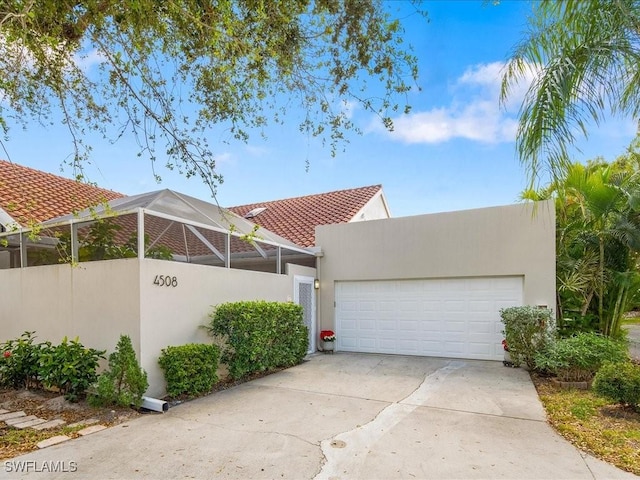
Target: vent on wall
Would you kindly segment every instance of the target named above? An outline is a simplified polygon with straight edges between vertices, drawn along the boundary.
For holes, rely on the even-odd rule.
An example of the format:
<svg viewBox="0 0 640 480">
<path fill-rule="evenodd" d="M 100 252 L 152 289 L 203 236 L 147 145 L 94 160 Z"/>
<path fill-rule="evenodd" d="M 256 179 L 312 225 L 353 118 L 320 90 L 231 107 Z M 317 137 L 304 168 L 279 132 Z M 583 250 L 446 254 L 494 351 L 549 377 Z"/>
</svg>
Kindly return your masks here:
<svg viewBox="0 0 640 480">
<path fill-rule="evenodd" d="M 267 209 L 267 207 L 257 207 L 248 212 L 244 215 L 244 218 L 248 219 L 256 217 L 258 215 Z"/>
</svg>

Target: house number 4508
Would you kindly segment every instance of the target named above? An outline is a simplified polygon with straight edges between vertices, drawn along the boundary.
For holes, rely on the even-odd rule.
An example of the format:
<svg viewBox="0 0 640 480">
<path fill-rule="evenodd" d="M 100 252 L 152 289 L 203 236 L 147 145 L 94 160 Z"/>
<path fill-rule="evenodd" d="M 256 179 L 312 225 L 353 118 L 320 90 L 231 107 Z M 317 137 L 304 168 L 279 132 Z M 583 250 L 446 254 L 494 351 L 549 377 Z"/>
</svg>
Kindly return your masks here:
<svg viewBox="0 0 640 480">
<path fill-rule="evenodd" d="M 156 275 L 153 284 L 157 286 L 163 287 L 177 287 L 178 281 L 176 276 L 160 275 Z"/>
</svg>

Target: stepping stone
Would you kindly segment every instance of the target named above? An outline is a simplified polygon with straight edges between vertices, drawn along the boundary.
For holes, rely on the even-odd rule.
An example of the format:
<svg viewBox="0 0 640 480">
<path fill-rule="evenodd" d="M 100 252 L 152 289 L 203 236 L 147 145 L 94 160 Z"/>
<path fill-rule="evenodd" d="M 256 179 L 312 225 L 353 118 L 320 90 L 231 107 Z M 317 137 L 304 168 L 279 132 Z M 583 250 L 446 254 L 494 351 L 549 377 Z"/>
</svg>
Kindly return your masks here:
<svg viewBox="0 0 640 480">
<path fill-rule="evenodd" d="M 103 425 L 94 425 L 85 428 L 79 431 L 78 432 L 79 435 L 84 436 L 95 433 L 102 430 L 106 429 L 107 427 Z"/>
<path fill-rule="evenodd" d="M 91 419 L 88 419 L 73 423 L 67 426 L 72 428 L 75 427 L 82 425 L 87 426 L 95 424 L 99 422 L 99 420 L 94 418 L 89 418 Z"/>
<path fill-rule="evenodd" d="M 70 437 L 69 437 L 65 435 L 59 435 L 47 439 L 42 441 L 37 444 L 37 447 L 41 449 L 44 448 L 70 440 Z"/>
<path fill-rule="evenodd" d="M 10 426 L 14 426 L 21 423 L 36 419 L 37 418 L 39 418 L 34 415 L 31 415 L 27 416 L 21 415 L 23 416 L 19 416 L 11 418 L 5 420 L 5 423 Z"/>
<path fill-rule="evenodd" d="M 33 427 L 34 429 L 39 431 L 60 426 L 65 424 L 65 421 L 61 419 L 54 419 L 56 420 L 51 420 L 44 423 L 42 423 Z"/>
<path fill-rule="evenodd" d="M 21 423 L 15 424 L 14 427 L 20 429 L 29 428 L 27 427 L 32 427 L 48 422 L 46 421 L 48 420 L 39 418 L 35 417 L 37 418 Z"/>
<path fill-rule="evenodd" d="M 7 419 L 9 419 L 17 417 L 24 417 L 26 414 L 22 411 L 18 411 L 20 412 L 11 412 L 0 414 L 0 421 L 5 421 L 5 423 Z"/>
</svg>

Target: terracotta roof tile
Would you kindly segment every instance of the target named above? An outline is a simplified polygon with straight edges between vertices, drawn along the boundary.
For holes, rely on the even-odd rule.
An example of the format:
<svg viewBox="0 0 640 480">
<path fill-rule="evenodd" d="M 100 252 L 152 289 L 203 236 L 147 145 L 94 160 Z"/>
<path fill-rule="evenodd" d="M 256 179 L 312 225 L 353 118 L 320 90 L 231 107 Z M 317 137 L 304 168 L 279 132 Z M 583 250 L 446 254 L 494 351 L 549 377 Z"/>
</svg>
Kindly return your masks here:
<svg viewBox="0 0 640 480">
<path fill-rule="evenodd" d="M 232 207 L 228 209 L 239 215 L 244 216 L 255 208 L 266 207 L 266 209 L 250 220 L 271 231 L 301 246 L 307 247 L 315 245 L 315 227 L 319 225 L 342 223 L 347 223 L 382 189 L 381 185 L 370 186 L 279 200 Z"/>
<path fill-rule="evenodd" d="M 24 227 L 33 222 L 40 222 L 86 208 L 101 202 L 119 198 L 122 194 L 16 164 L 0 159 L 0 208 Z"/>
<path fill-rule="evenodd" d="M 0 208 L 23 226 L 27 226 L 33 222 L 40 222 L 86 208 L 101 202 L 123 197 L 122 194 L 5 161 L 0 160 Z M 342 223 L 347 223 L 382 189 L 381 185 L 370 186 L 239 206 L 229 208 L 235 213 L 244 216 L 254 208 L 265 207 L 267 209 L 250 220 L 298 245 L 307 247 L 315 245 L 315 227 L 319 225 Z"/>
</svg>

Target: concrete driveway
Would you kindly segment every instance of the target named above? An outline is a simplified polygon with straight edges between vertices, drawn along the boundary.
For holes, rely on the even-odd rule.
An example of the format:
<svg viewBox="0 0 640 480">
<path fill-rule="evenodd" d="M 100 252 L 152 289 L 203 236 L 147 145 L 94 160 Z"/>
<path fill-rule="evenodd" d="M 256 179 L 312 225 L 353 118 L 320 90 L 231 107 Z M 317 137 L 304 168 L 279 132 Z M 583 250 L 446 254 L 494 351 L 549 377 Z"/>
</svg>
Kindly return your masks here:
<svg viewBox="0 0 640 480">
<path fill-rule="evenodd" d="M 627 330 L 629 343 L 629 352 L 631 357 L 639 361 L 640 361 L 640 324 L 630 324 L 623 327 Z"/>
<path fill-rule="evenodd" d="M 526 371 L 506 368 L 497 362 L 467 361 L 430 358 L 337 353 L 333 355 L 316 355 L 300 366 L 173 408 L 166 414 L 152 414 L 98 433 L 13 459 L 0 470 L 0 478 L 125 478 L 352 479 L 430 478 L 437 479 L 493 479 L 497 478 L 598 479 L 638 478 L 579 452 L 551 430 L 545 421 L 545 415 Z M 30 473 L 7 473 L 8 465 L 14 472 L 20 461 Z M 56 464 L 69 473 L 41 473 Z"/>
</svg>

